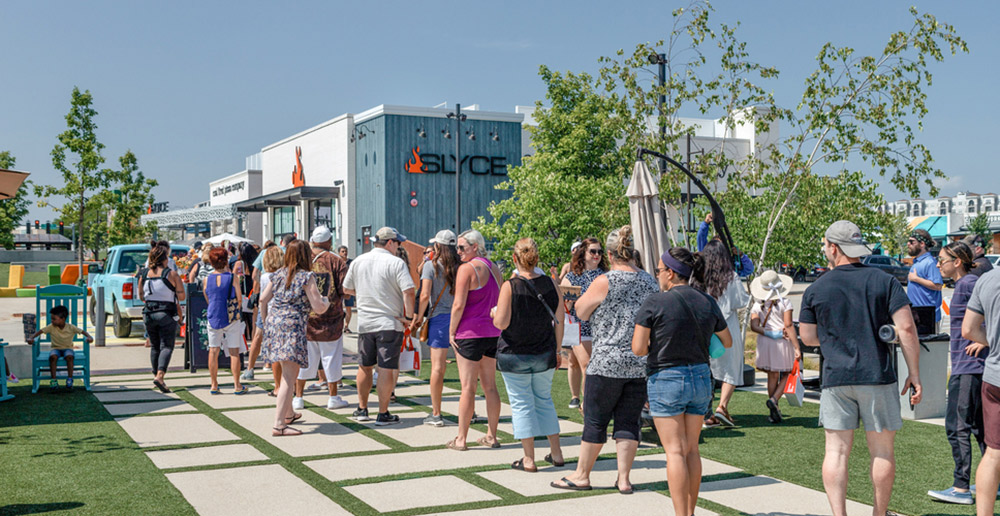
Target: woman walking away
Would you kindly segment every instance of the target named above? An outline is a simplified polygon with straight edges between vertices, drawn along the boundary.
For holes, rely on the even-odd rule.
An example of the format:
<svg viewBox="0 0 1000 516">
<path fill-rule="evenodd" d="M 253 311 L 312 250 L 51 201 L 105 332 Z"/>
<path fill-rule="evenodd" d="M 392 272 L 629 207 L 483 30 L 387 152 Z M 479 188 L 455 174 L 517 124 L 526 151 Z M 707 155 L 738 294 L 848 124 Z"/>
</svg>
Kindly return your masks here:
<svg viewBox="0 0 1000 516">
<path fill-rule="evenodd" d="M 584 398 L 584 427 L 577 469 L 574 473 L 550 485 L 558 489 L 591 490 L 590 475 L 597 457 L 607 440 L 607 426 L 614 419 L 613 437 L 616 441 L 618 472 L 616 487 L 621 494 L 631 494 L 633 490 L 629 475 L 637 449 L 640 435 L 640 415 L 646 400 L 645 360 L 633 353 L 632 347 L 635 316 L 645 299 L 658 291 L 656 279 L 634 265 L 635 252 L 630 225 L 613 231 L 606 239 L 607 254 L 610 259 L 610 270 L 592 282 L 587 292 L 576 303 L 576 311 L 581 320 L 590 320 L 594 337 L 593 353 L 586 371 Z"/>
<path fill-rule="evenodd" d="M 575 286 L 581 288 L 581 295 L 586 293 L 593 280 L 608 271 L 609 265 L 600 243 L 596 238 L 587 238 L 574 250 L 569 270 L 561 284 L 565 286 Z M 570 348 L 568 374 L 571 396 L 568 408 L 580 408 L 580 394 L 583 387 L 584 375 L 587 369 L 592 349 L 592 332 L 590 322 L 581 320 L 577 317 L 571 299 L 570 312 L 575 322 L 580 323 L 580 336 L 579 343 Z"/>
<path fill-rule="evenodd" d="M 252 342 L 254 322 L 254 308 L 249 305 L 249 299 L 253 289 L 254 262 L 258 253 L 250 242 L 240 242 L 238 246 L 237 259 L 233 266 L 233 273 L 242 297 L 241 308 L 241 319 L 244 323 L 245 339 Z M 248 375 L 245 374 L 243 379 L 253 380 L 253 369 L 248 369 Z"/>
<path fill-rule="evenodd" d="M 283 266 L 284 254 L 280 247 L 273 245 L 271 247 L 265 248 L 261 262 L 261 272 L 258 278 L 260 293 L 270 284 L 273 273 Z M 262 313 L 263 309 L 258 308 L 254 341 L 257 352 L 251 349 L 251 368 L 262 349 L 266 349 L 268 344 L 264 340 L 264 326 Z M 269 396 L 275 396 L 281 382 L 281 368 L 280 363 L 273 363 L 271 367 L 274 384 L 274 389 L 269 392 Z"/>
<path fill-rule="evenodd" d="M 496 435 L 500 412 L 500 400 L 495 380 L 497 344 L 500 331 L 493 324 L 490 311 L 497 304 L 501 274 L 498 267 L 486 258 L 485 242 L 479 231 L 469 230 L 458 237 L 456 250 L 464 263 L 459 268 L 456 275 L 456 287 L 449 328 L 449 340 L 455 350 L 461 384 L 458 436 L 446 445 L 451 450 L 466 451 L 466 440 L 474 409 L 477 385 L 481 383 L 486 400 L 488 424 L 487 435 L 477 440 L 479 444 L 493 448 L 500 448 Z"/>
<path fill-rule="evenodd" d="M 751 330 L 757 333 L 757 352 L 756 365 L 757 369 L 767 373 L 768 398 L 766 405 L 769 411 L 768 421 L 775 424 L 782 422 L 782 417 L 778 407 L 787 375 L 793 368 L 794 362 L 802 358 L 793 321 L 793 308 L 791 302 L 784 297 L 789 294 L 794 281 L 791 277 L 769 270 L 764 272 L 753 281 L 750 286 L 751 293 L 758 302 L 754 303 L 751 312 Z"/>
<path fill-rule="evenodd" d="M 145 303 L 143 310 L 143 318 L 151 346 L 150 356 L 154 378 L 153 383 L 160 391 L 166 393 L 171 391 L 165 385 L 164 377 L 170 362 L 177 333 L 177 326 L 180 321 L 177 310 L 178 302 L 185 299 L 184 287 L 178 274 L 167 267 L 168 249 L 157 245 L 152 248 L 148 257 L 150 268 L 145 270 L 140 279 L 139 288 L 140 299 Z"/>
<path fill-rule="evenodd" d="M 698 442 L 704 415 L 711 404 L 712 384 L 709 362 L 709 346 L 714 334 L 725 348 L 732 347 L 732 339 L 723 313 L 712 296 L 688 286 L 689 278 L 704 282 L 706 261 L 700 256 L 691 254 L 686 248 L 674 247 L 662 255 L 657 269 L 659 285 L 664 291 L 648 297 L 636 316 L 632 348 L 636 355 L 646 356 L 647 386 L 650 409 L 658 435 L 666 453 L 668 486 L 676 515 L 694 515 L 699 492 L 702 470 Z"/>
<path fill-rule="evenodd" d="M 982 381 L 986 355 L 984 345 L 962 338 L 961 331 L 969 298 L 979 277 L 972 272 L 978 268 L 973 251 L 964 242 L 954 242 L 945 246 L 939 253 L 938 266 L 942 275 L 955 280 L 950 309 L 950 340 L 951 372 L 948 387 L 948 399 L 945 426 L 947 438 L 950 443 L 955 464 L 953 487 L 939 491 L 929 490 L 928 496 L 944 502 L 970 505 L 974 502 L 970 487 L 972 456 L 970 434 L 974 437 L 982 454 L 986 453 L 983 418 Z"/>
<path fill-rule="evenodd" d="M 272 436 L 287 436 L 302 435 L 301 431 L 289 426 L 300 419 L 303 415 L 292 410 L 292 398 L 300 367 L 308 367 L 308 351 L 306 339 L 306 325 L 309 312 L 323 313 L 329 308 L 329 300 L 320 294 L 311 270 L 311 253 L 307 243 L 301 240 L 295 240 L 288 244 L 284 257 L 284 267 L 275 272 L 262 293 L 260 303 L 265 330 L 264 337 L 264 359 L 267 364 L 280 365 L 281 381 L 278 388 L 275 421 L 272 432 Z M 272 370 L 280 370 L 272 365 Z"/>
<path fill-rule="evenodd" d="M 520 274 L 503 284 L 493 319 L 495 326 L 502 330 L 498 345 L 497 364 L 504 380 L 511 406 L 514 438 L 521 441 L 525 457 L 514 462 L 511 468 L 536 473 L 534 437 L 547 436 L 552 452 L 544 459 L 555 465 L 563 465 L 564 461 L 559 440 L 559 422 L 551 394 L 553 376 L 558 364 L 558 352 L 561 339 L 564 313 L 560 291 L 554 280 L 535 271 L 538 261 L 538 246 L 530 237 L 518 240 L 514 247 L 513 262 Z"/>
<path fill-rule="evenodd" d="M 423 323 L 423 318 L 428 309 L 427 320 L 428 329 L 427 344 L 430 349 L 431 367 L 430 383 L 432 414 L 424 419 L 424 424 L 441 427 L 445 424 L 441 414 L 441 403 L 448 350 L 450 346 L 448 335 L 457 274 L 461 261 L 456 249 L 456 236 L 451 230 L 442 230 L 430 241 L 433 258 L 423 263 L 421 273 L 421 291 L 418 308 L 411 327 L 411 333 L 418 330 Z"/>
<path fill-rule="evenodd" d="M 691 286 L 708 294 L 716 301 L 725 316 L 729 331 L 733 339 L 733 346 L 720 357 L 711 360 L 712 377 L 722 382 L 720 401 L 713 416 L 710 405 L 706 412 L 705 427 L 719 426 L 720 423 L 729 426 L 734 426 L 737 422 L 729 413 L 728 406 L 736 387 L 743 384 L 744 346 L 738 311 L 749 303 L 750 298 L 736 272 L 729 254 L 721 241 L 713 240 L 706 245 L 700 254 L 705 262 L 705 273 L 703 278 L 692 278 Z M 712 393 L 714 398 L 714 387 Z"/>
<path fill-rule="evenodd" d="M 247 393 L 247 388 L 240 383 L 240 353 L 243 343 L 243 330 L 240 315 L 241 294 L 235 284 L 234 276 L 229 269 L 227 252 L 222 248 L 215 248 L 210 253 L 210 259 L 215 272 L 209 275 L 203 286 L 203 292 L 207 303 L 209 354 L 209 368 L 211 379 L 210 394 L 221 394 L 218 379 L 218 363 L 220 351 L 224 347 L 226 355 L 230 357 L 230 365 L 234 380 L 234 394 L 241 395 Z"/>
</svg>

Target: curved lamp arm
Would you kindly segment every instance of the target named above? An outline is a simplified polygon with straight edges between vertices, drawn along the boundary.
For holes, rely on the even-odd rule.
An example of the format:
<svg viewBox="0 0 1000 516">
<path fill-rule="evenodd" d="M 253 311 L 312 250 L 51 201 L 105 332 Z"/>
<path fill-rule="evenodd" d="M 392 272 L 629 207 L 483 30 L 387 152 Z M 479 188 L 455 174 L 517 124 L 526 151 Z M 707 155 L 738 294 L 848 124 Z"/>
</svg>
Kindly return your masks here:
<svg viewBox="0 0 1000 516">
<path fill-rule="evenodd" d="M 700 179 L 698 178 L 682 164 L 667 156 L 658 152 L 640 147 L 637 152 L 637 160 L 642 160 L 645 155 L 650 155 L 664 160 L 683 172 L 707 198 L 710 204 L 713 215 L 713 225 L 717 234 L 725 246 L 727 252 L 732 260 L 732 252 L 734 245 L 722 208 Z"/>
</svg>

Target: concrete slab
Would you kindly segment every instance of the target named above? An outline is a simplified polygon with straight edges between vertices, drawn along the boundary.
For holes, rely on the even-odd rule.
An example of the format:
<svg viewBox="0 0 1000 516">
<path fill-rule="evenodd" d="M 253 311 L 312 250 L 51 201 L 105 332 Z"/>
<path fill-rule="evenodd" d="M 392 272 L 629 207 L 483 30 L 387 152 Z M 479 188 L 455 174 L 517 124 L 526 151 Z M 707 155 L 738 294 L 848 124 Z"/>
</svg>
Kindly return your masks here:
<svg viewBox="0 0 1000 516">
<path fill-rule="evenodd" d="M 569 434 L 582 433 L 583 429 L 583 425 L 569 420 L 560 419 L 559 422 L 560 430 L 560 434 Z M 513 435 L 514 431 L 512 421 L 502 419 L 498 426 L 499 431 Z"/>
<path fill-rule="evenodd" d="M 397 384 L 395 391 L 397 397 L 425 397 L 429 400 L 430 392 L 430 385 L 426 383 L 412 383 L 410 384 Z M 460 391 L 447 387 L 443 387 L 442 391 L 444 395 L 453 394 L 459 395 Z"/>
<path fill-rule="evenodd" d="M 226 516 L 237 514 L 244 516 L 286 514 L 320 514 L 338 516 L 348 516 L 352 514 L 279 465 L 262 465 L 230 469 L 223 471 L 212 470 L 166 474 L 167 477 L 201 516 Z M 225 479 L 225 485 L 238 485 L 253 486 L 253 495 L 220 496 L 220 479 Z"/>
<path fill-rule="evenodd" d="M 294 426 L 304 433 L 300 436 L 273 437 L 271 433 L 274 425 L 274 408 L 225 412 L 225 416 L 263 438 L 271 444 L 292 456 L 298 457 L 352 452 L 384 450 L 388 447 L 359 433 L 319 415 L 306 411 L 303 418 Z"/>
<path fill-rule="evenodd" d="M 208 416 L 201 414 L 180 414 L 155 417 L 143 417 L 121 418 L 115 419 L 140 447 L 147 447 L 235 440 L 239 438 L 213 421 Z"/>
<path fill-rule="evenodd" d="M 267 391 L 253 385 L 247 384 L 249 390 L 247 394 L 241 395 L 233 395 L 234 389 L 232 385 L 225 386 L 221 385 L 222 394 L 215 395 L 211 394 L 209 387 L 193 387 L 188 389 L 189 394 L 190 393 L 213 408 L 222 409 L 257 407 L 274 407 L 276 403 L 276 398 L 267 395 Z"/>
<path fill-rule="evenodd" d="M 829 514 L 829 505 L 826 493 L 764 476 L 751 477 L 707 483 L 701 486 L 700 497 L 752 515 L 782 515 L 815 516 Z M 847 500 L 847 515 L 852 516 L 869 516 L 872 512 L 871 506 Z"/>
<path fill-rule="evenodd" d="M 150 373 L 139 373 L 137 374 L 111 375 L 99 376 L 92 376 L 91 380 L 92 384 L 99 384 L 125 382 L 137 382 L 141 381 L 151 383 L 153 375 Z"/>
<path fill-rule="evenodd" d="M 432 450 L 327 459 L 303 462 L 308 466 L 331 481 L 378 477 L 389 475 L 474 467 L 493 464 L 508 466 L 515 460 L 523 456 L 523 451 L 519 443 L 504 444 L 500 449 L 492 449 L 479 446 L 471 446 L 466 452 L 461 452 L 445 449 L 442 442 L 442 448 Z M 565 458 L 574 458 L 579 456 L 580 437 L 569 437 L 560 439 Z M 549 453 L 548 441 L 536 440 L 536 456 L 540 459 Z M 602 449 L 602 453 L 614 453 L 615 442 L 610 442 Z M 445 442 L 452 436 L 446 437 Z"/>
<path fill-rule="evenodd" d="M 226 445 L 202 447 L 186 449 L 155 451 L 147 452 L 147 455 L 158 468 L 162 469 L 223 464 L 262 460 L 267 460 L 266 456 L 255 448 L 247 444 L 233 444 Z"/>
<path fill-rule="evenodd" d="M 196 411 L 196 408 L 180 400 L 170 400 L 166 401 L 159 401 L 132 403 L 125 403 L 109 404 L 103 405 L 111 416 L 119 416 L 149 414 L 160 414 L 176 412 L 192 411 Z"/>
<path fill-rule="evenodd" d="M 379 512 L 387 512 L 408 509 L 448 505 L 480 501 L 500 500 L 500 497 L 453 476 L 436 476 L 432 477 L 351 486 L 343 488 Z"/>
<path fill-rule="evenodd" d="M 148 390 L 122 390 L 102 392 L 95 392 L 94 395 L 101 403 L 117 402 L 140 401 L 166 401 L 180 399 L 176 393 L 163 393 L 150 389 Z"/>
<path fill-rule="evenodd" d="M 358 397 L 354 389 L 340 389 L 339 394 L 349 405 L 343 408 L 330 411 L 340 415 L 350 416 L 358 406 Z M 328 391 L 305 391 L 303 400 L 316 406 L 325 408 L 329 397 Z M 407 405 L 400 404 L 397 400 L 397 402 L 390 402 L 389 411 L 393 413 L 411 411 L 415 409 Z M 377 397 L 374 392 L 369 397 L 369 404 L 370 412 L 377 412 Z"/>
<path fill-rule="evenodd" d="M 562 491 L 551 487 L 549 483 L 558 480 L 573 471 L 570 467 L 557 468 L 540 460 L 544 455 L 535 453 L 539 472 L 534 474 L 510 469 L 478 473 L 483 477 L 525 496 L 551 495 Z M 636 457 L 629 477 L 634 485 L 640 485 L 666 481 L 666 463 L 663 454 Z M 603 459 L 596 462 L 591 474 L 591 485 L 597 488 L 613 488 L 617 477 L 617 461 L 613 459 Z M 703 476 L 735 472 L 740 470 L 727 465 L 703 459 Z"/>
<path fill-rule="evenodd" d="M 190 377 L 185 374 L 167 375 L 165 381 L 168 387 L 172 388 L 176 387 L 209 386 L 211 383 L 209 377 Z M 111 381 L 96 385 L 95 390 L 98 388 L 105 391 L 110 390 L 144 389 L 153 387 L 151 377 L 143 381 Z M 220 377 L 220 385 L 231 390 L 233 383 L 231 376 L 227 376 L 226 379 Z"/>
<path fill-rule="evenodd" d="M 456 394 L 450 395 L 447 394 L 442 397 L 441 409 L 443 413 L 457 416 L 458 412 L 460 396 Z M 485 398 L 477 395 L 474 412 L 482 418 L 486 418 L 486 403 Z M 429 396 L 423 397 L 411 398 L 411 401 L 430 407 L 431 405 L 431 400 Z M 500 415 L 502 418 L 511 416 L 511 410 L 509 404 L 502 404 Z"/>
<path fill-rule="evenodd" d="M 367 423 L 362 423 L 385 435 L 412 447 L 436 446 L 444 446 L 450 439 L 454 438 L 457 425 L 450 427 L 435 427 L 426 425 L 422 423 L 427 414 L 423 412 L 403 412 L 396 415 L 400 417 L 400 424 L 379 427 L 374 425 L 374 421 Z M 468 435 L 468 440 L 471 444 L 486 434 L 470 428 Z"/>
<path fill-rule="evenodd" d="M 568 514 L 580 515 L 615 514 L 653 514 L 675 516 L 670 498 L 658 493 L 640 491 L 630 496 L 622 496 L 610 490 L 607 495 L 581 497 L 518 505 L 514 505 L 445 513 L 436 513 L 435 516 L 503 516 L 513 514 L 530 514 L 534 516 L 564 516 Z M 696 507 L 695 516 L 712 516 L 716 513 Z"/>
</svg>

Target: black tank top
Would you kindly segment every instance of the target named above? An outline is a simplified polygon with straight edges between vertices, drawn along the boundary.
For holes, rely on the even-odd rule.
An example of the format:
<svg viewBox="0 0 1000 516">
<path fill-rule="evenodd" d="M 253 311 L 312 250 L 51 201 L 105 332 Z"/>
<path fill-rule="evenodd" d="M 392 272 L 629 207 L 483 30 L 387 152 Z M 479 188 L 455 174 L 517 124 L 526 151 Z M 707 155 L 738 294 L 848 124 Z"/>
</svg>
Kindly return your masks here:
<svg viewBox="0 0 1000 516">
<path fill-rule="evenodd" d="M 555 363 L 556 343 L 552 317 L 549 312 L 537 297 L 535 291 L 541 294 L 549 308 L 555 313 L 558 303 L 558 294 L 551 278 L 543 275 L 530 280 L 517 277 L 510 280 L 512 292 L 510 324 L 501 334 L 498 344 L 498 353 L 531 355 L 550 354 L 553 368 Z M 535 292 L 527 285 L 528 280 L 534 286 Z"/>
</svg>

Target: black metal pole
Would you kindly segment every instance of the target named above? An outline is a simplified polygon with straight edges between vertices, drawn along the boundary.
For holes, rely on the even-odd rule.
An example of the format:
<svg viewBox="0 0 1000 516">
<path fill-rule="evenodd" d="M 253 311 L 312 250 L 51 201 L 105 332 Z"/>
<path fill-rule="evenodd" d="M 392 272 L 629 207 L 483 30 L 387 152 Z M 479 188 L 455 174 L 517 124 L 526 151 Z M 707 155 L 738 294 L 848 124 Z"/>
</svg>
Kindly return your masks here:
<svg viewBox="0 0 1000 516">
<path fill-rule="evenodd" d="M 461 177 L 460 173 L 461 165 L 460 153 L 461 133 L 461 109 L 460 104 L 456 104 L 455 119 L 455 153 L 456 165 L 455 173 L 456 177 L 455 182 L 455 232 L 457 236 L 461 231 Z"/>
<path fill-rule="evenodd" d="M 664 153 L 666 153 L 666 123 L 664 119 L 665 115 L 665 107 L 666 97 L 665 93 L 666 71 L 665 65 L 666 63 L 666 54 L 658 54 L 659 82 L 659 86 L 662 92 L 659 96 L 659 126 L 661 142 L 664 146 Z M 660 173 L 663 174 L 666 170 L 666 160 L 660 159 Z"/>
<path fill-rule="evenodd" d="M 690 234 L 694 224 L 694 220 L 692 212 L 692 207 L 691 190 L 692 184 L 690 178 L 688 178 L 687 185 L 687 221 L 686 242 L 689 249 L 695 249 L 691 244 Z M 689 132 L 687 136 L 687 163 L 689 170 L 691 167 L 691 136 Z"/>
</svg>

